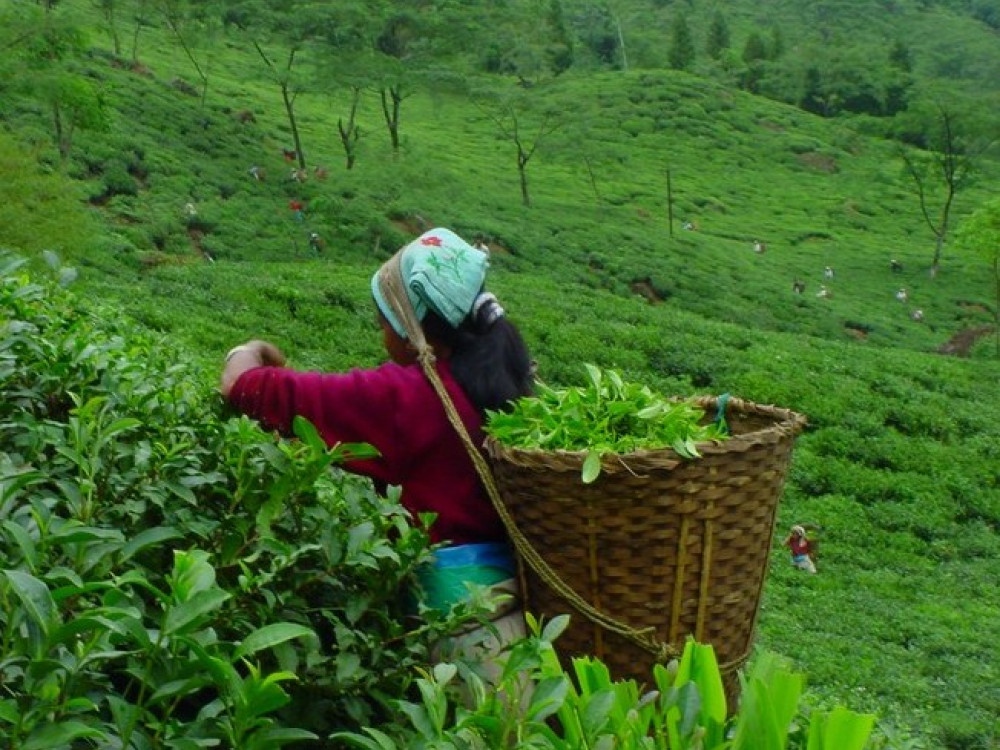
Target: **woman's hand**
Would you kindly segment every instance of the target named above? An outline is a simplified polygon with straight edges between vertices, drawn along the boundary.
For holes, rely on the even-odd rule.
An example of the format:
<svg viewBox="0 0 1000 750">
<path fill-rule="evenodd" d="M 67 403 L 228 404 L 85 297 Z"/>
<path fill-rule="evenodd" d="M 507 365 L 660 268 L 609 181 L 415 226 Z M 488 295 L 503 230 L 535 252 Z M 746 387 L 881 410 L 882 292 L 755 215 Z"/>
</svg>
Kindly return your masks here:
<svg viewBox="0 0 1000 750">
<path fill-rule="evenodd" d="M 286 359 L 282 352 L 271 343 L 261 340 L 252 340 L 230 350 L 226 357 L 220 383 L 220 393 L 227 398 L 233 386 L 240 376 L 248 370 L 263 366 L 284 366 Z"/>
</svg>

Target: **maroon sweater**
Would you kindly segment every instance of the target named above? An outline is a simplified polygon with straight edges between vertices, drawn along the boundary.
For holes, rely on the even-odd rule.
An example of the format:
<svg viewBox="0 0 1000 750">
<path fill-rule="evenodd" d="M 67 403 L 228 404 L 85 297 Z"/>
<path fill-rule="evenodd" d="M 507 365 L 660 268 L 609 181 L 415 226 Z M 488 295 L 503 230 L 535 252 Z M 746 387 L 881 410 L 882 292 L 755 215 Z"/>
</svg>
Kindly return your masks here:
<svg viewBox="0 0 1000 750">
<path fill-rule="evenodd" d="M 430 512 L 438 515 L 430 530 L 432 541 L 459 544 L 505 540 L 503 527 L 453 426 L 448 421 L 442 403 L 418 365 L 404 366 L 388 363 L 371 370 L 354 370 L 341 374 L 326 374 L 273 367 L 259 367 L 241 374 L 230 393 L 229 402 L 237 409 L 288 436 L 293 418 L 299 414 L 314 424 L 328 446 L 340 442 L 362 442 L 371 444 L 382 454 L 379 458 L 354 461 L 344 466 L 350 471 L 371 477 L 381 487 L 387 484 L 402 486 L 402 504 L 413 514 Z M 437 362 L 437 370 L 475 445 L 483 444 L 481 418 L 451 374 L 447 362 Z"/>
</svg>

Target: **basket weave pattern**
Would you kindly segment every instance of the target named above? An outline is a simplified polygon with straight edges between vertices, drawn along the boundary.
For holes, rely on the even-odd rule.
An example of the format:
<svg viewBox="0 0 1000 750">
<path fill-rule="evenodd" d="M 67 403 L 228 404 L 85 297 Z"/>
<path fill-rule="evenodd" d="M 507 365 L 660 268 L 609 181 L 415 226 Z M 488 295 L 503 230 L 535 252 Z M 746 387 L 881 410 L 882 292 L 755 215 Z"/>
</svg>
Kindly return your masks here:
<svg viewBox="0 0 1000 750">
<path fill-rule="evenodd" d="M 746 659 L 752 643 L 773 534 L 777 505 L 784 483 L 794 437 L 806 423 L 802 416 L 787 410 L 731 399 L 726 407 L 731 439 L 698 447 L 703 457 L 688 461 L 670 450 L 639 452 L 625 456 L 604 456 L 601 474 L 593 484 L 583 484 L 579 477 L 585 453 L 510 449 L 488 438 L 486 448 L 498 489 L 519 530 L 558 576 L 589 604 L 636 630 L 649 629 L 652 640 L 680 650 L 687 635 L 714 646 L 732 699 L 736 684 L 735 673 Z M 548 618 L 567 612 L 574 616 L 556 645 L 564 657 L 590 653 L 602 659 L 616 676 L 649 684 L 655 654 L 581 616 L 531 569 L 520 566 L 526 610 Z M 699 398 L 699 405 L 714 415 L 716 398 Z"/>
</svg>

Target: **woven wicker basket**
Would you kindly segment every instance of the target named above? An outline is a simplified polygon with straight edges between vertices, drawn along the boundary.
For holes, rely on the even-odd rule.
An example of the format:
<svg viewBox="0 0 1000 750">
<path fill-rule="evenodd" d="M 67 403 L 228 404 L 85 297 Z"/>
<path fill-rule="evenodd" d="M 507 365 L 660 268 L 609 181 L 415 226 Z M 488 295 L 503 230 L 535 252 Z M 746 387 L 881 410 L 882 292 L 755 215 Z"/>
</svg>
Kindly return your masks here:
<svg viewBox="0 0 1000 750">
<path fill-rule="evenodd" d="M 698 445 L 703 457 L 687 461 L 669 449 L 603 457 L 601 474 L 593 484 L 583 484 L 580 477 L 584 453 L 509 449 L 489 437 L 485 446 L 501 498 L 520 533 L 556 575 L 590 606 L 632 630 L 645 632 L 650 643 L 645 646 L 597 623 L 573 606 L 520 557 L 525 610 L 548 618 L 565 612 L 572 615 L 570 626 L 556 644 L 564 658 L 587 653 L 602 658 L 616 678 L 633 678 L 649 686 L 653 663 L 680 651 L 687 635 L 715 647 L 731 708 L 735 708 L 738 696 L 738 670 L 750 655 L 778 506 L 795 435 L 805 426 L 805 418 L 795 412 L 733 398 L 724 406 L 732 437 L 724 442 Z M 707 414 L 715 415 L 717 398 L 695 399 Z"/>
</svg>

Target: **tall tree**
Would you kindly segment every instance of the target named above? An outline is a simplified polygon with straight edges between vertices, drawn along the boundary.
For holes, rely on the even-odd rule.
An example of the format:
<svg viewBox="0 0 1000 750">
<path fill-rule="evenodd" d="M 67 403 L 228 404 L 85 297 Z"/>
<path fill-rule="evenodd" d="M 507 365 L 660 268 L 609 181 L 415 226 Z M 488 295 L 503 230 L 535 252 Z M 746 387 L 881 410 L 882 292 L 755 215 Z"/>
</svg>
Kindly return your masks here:
<svg viewBox="0 0 1000 750">
<path fill-rule="evenodd" d="M 480 67 L 488 72 L 515 76 L 523 86 L 534 85 L 547 75 L 560 75 L 571 67 L 575 58 L 573 39 L 567 24 L 561 0 L 548 0 L 544 3 L 533 0 L 518 0 L 502 5 L 488 6 L 479 23 L 470 23 L 476 42 Z"/>
<path fill-rule="evenodd" d="M 405 12 L 393 14 L 387 18 L 381 33 L 375 38 L 375 50 L 383 56 L 381 81 L 378 86 L 382 114 L 389 136 L 393 154 L 398 156 L 400 148 L 400 121 L 402 104 L 405 98 L 413 94 L 408 85 L 408 63 L 414 52 L 414 46 L 419 40 L 419 20 L 415 15 Z"/>
<path fill-rule="evenodd" d="M 337 115 L 337 132 L 345 154 L 345 164 L 348 171 L 354 167 L 357 157 L 357 147 L 363 133 L 358 119 L 363 92 L 376 87 L 381 81 L 374 72 L 376 55 L 373 48 L 373 39 L 381 30 L 378 14 L 373 17 L 371 3 L 359 4 L 344 2 L 331 5 L 328 18 L 316 49 L 316 62 L 314 72 L 314 83 L 316 90 L 330 93 L 339 104 L 345 101 L 339 94 L 346 91 L 346 114 Z"/>
<path fill-rule="evenodd" d="M 967 250 L 987 263 L 991 271 L 994 288 L 994 330 L 996 338 L 996 356 L 1000 359 L 1000 198 L 994 198 L 986 203 L 961 223 L 956 234 L 956 244 L 959 249 Z"/>
<path fill-rule="evenodd" d="M 730 47 L 730 34 L 728 26 L 724 16 L 720 10 L 716 10 L 709 27 L 705 50 L 709 57 L 714 60 L 719 60 L 722 56 L 723 51 Z"/>
<path fill-rule="evenodd" d="M 622 70 L 627 72 L 629 68 L 628 53 L 627 49 L 624 29 L 625 17 L 625 10 L 619 2 L 606 2 L 617 38 Z"/>
<path fill-rule="evenodd" d="M 606 6 L 596 3 L 586 3 L 573 12 L 572 25 L 576 35 L 580 40 L 585 50 L 589 52 L 599 65 L 614 65 L 618 43 L 610 11 Z"/>
<path fill-rule="evenodd" d="M 741 87 L 753 93 L 758 93 L 760 82 L 764 74 L 765 65 L 768 58 L 767 46 L 759 32 L 753 30 L 748 37 L 743 47 L 742 58 L 745 67 L 740 77 Z"/>
<path fill-rule="evenodd" d="M 678 14 L 671 27 L 671 38 L 668 50 L 668 62 L 671 68 L 679 70 L 688 70 L 693 63 L 695 56 L 695 48 L 692 34 L 687 22 L 686 17 L 682 14 Z"/>
<path fill-rule="evenodd" d="M 952 106 L 938 101 L 925 117 L 928 150 L 920 152 L 900 146 L 899 153 L 918 199 L 921 215 L 935 238 L 935 246 L 931 268 L 933 273 L 937 271 L 950 228 L 951 214 L 956 197 L 972 180 L 982 157 L 994 143 L 975 132 L 970 115 L 962 115 Z"/>
<path fill-rule="evenodd" d="M 395 0 L 386 3 L 378 16 L 379 28 L 374 37 L 375 58 L 373 68 L 383 116 L 394 155 L 399 155 L 402 105 L 417 89 L 448 67 L 455 55 L 464 50 L 471 35 L 465 25 L 470 13 L 457 14 L 447 7 L 438 7 L 436 0 Z"/>
<path fill-rule="evenodd" d="M 201 101 L 203 105 L 207 95 L 209 84 L 209 65 L 211 57 L 211 51 L 215 46 L 216 19 L 203 13 L 203 6 L 194 4 L 189 0 L 157 0 L 157 6 L 169 30 L 196 72 L 201 85 Z M 198 43 L 202 39 L 206 39 L 208 43 L 203 45 Z"/>
<path fill-rule="evenodd" d="M 548 67 L 554 75 L 560 75 L 571 67 L 574 61 L 574 47 L 572 37 L 567 25 L 561 0 L 550 0 L 546 18 L 547 32 L 549 36 L 545 51 Z"/>
<path fill-rule="evenodd" d="M 748 64 L 768 59 L 768 50 L 763 38 L 758 31 L 753 31 L 748 36 L 744 45 L 742 56 L 743 61 Z"/>
<path fill-rule="evenodd" d="M 896 40 L 888 53 L 889 70 L 885 90 L 885 98 L 884 115 L 891 116 L 906 109 L 914 81 L 912 61 L 912 56 L 909 48 L 902 40 Z"/>
<path fill-rule="evenodd" d="M 805 69 L 803 91 L 798 103 L 801 108 L 809 112 L 825 116 L 830 115 L 831 104 L 824 91 L 822 73 L 816 65 L 810 65 Z"/>
<path fill-rule="evenodd" d="M 90 79 L 76 72 L 76 64 L 86 49 L 86 41 L 81 30 L 64 11 L 54 4 L 46 4 L 41 8 L 24 7 L 4 25 L 0 45 L 5 48 L 10 62 L 18 68 L 18 75 L 12 79 L 12 86 L 42 102 L 50 114 L 54 141 L 63 162 L 69 158 L 76 129 L 103 129 L 107 124 L 107 115 L 102 92 Z"/>
<path fill-rule="evenodd" d="M 913 69 L 912 62 L 912 54 L 908 45 L 902 39 L 896 39 L 890 48 L 888 55 L 888 60 L 892 66 L 906 73 L 911 73 Z"/>
<path fill-rule="evenodd" d="M 122 47 L 118 24 L 118 20 L 119 0 L 93 0 L 95 6 L 100 13 L 108 32 L 112 39 L 113 51 L 115 57 L 121 57 Z"/>
<path fill-rule="evenodd" d="M 784 55 L 786 46 L 783 32 L 779 26 L 774 26 L 771 28 L 770 41 L 767 51 L 768 60 L 777 60 Z"/>
<path fill-rule="evenodd" d="M 357 144 L 361 136 L 360 127 L 357 123 L 357 112 L 362 90 L 361 86 L 354 84 L 351 88 L 351 101 L 346 122 L 342 117 L 338 119 L 337 126 L 341 142 L 346 158 L 346 169 L 351 170 L 355 164 L 357 151 Z"/>
<path fill-rule="evenodd" d="M 223 22 L 236 28 L 261 62 L 265 74 L 278 88 L 291 134 L 299 168 L 305 170 L 307 163 L 295 110 L 296 100 L 309 86 L 309 56 L 316 41 L 320 36 L 328 20 L 328 10 L 321 2 L 297 2 L 293 0 L 225 0 Z"/>
<path fill-rule="evenodd" d="M 478 53 L 474 46 L 480 37 L 475 32 L 481 14 L 470 13 L 466 3 L 457 4 L 446 0 L 382 0 L 381 10 L 375 11 L 379 6 L 369 0 L 368 4 L 380 28 L 374 36 L 373 47 L 375 54 L 371 69 L 379 96 L 383 117 L 389 136 L 394 155 L 399 155 L 402 103 L 421 87 L 443 88 L 464 86 L 463 75 L 472 68 L 469 60 Z"/>
<path fill-rule="evenodd" d="M 133 25 L 131 49 L 131 61 L 134 67 L 139 65 L 139 41 L 142 29 L 152 23 L 148 13 L 148 5 L 147 0 L 133 0 L 132 7 L 133 14 L 132 17 Z"/>
<path fill-rule="evenodd" d="M 501 135 L 515 146 L 516 164 L 522 201 L 524 207 L 530 207 L 531 203 L 527 170 L 530 162 L 545 139 L 563 125 L 562 119 L 556 112 L 547 109 L 540 113 L 533 110 L 531 104 L 540 98 L 530 96 L 526 93 L 517 93 L 501 97 L 493 103 L 485 105 L 488 116 L 492 119 Z"/>
</svg>

